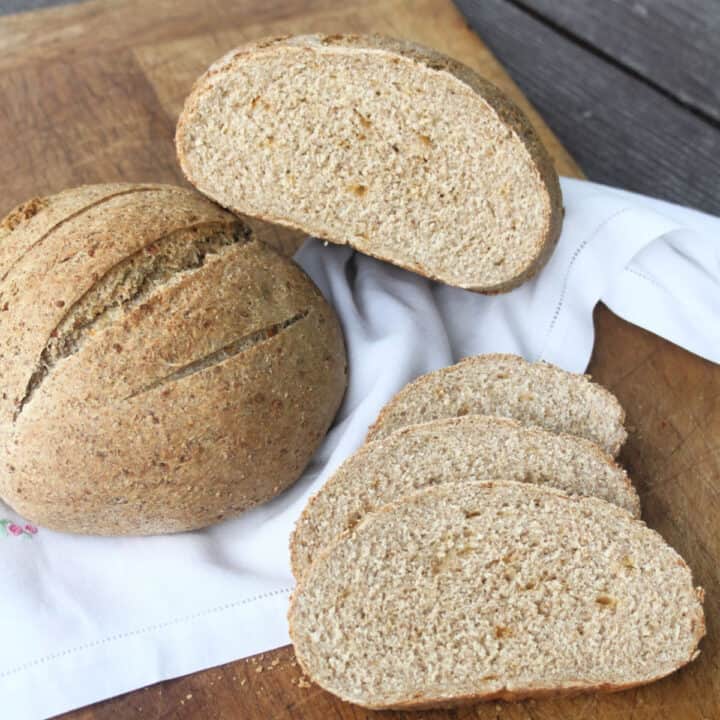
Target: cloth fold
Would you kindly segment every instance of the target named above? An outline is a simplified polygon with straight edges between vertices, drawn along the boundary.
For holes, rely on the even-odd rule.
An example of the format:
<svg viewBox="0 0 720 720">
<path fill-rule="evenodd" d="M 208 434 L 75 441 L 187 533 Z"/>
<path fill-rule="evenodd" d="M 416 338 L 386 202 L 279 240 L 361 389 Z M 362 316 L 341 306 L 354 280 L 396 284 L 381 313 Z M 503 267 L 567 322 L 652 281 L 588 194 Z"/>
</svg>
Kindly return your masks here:
<svg viewBox="0 0 720 720">
<path fill-rule="evenodd" d="M 382 406 L 404 385 L 422 373 L 451 364 L 470 354 L 513 351 L 531 360 L 547 360 L 575 372 L 585 371 L 593 346 L 592 308 L 601 299 L 619 316 L 712 361 L 720 360 L 720 219 L 671 204 L 587 182 L 562 179 L 566 217 L 560 242 L 548 265 L 533 280 L 505 295 L 484 296 L 438 284 L 340 247 L 309 240 L 295 257 L 337 310 L 345 333 L 350 368 L 348 392 L 334 425 L 300 480 L 280 497 L 233 520 L 202 531 L 149 538 L 79 537 L 35 528 L 0 502 L 0 624 L 4 651 L 0 656 L 0 695 L 4 717 L 43 718 L 152 683 L 278 647 L 288 642 L 285 613 L 293 582 L 289 569 L 288 541 L 294 522 L 310 495 L 320 487 L 336 467 L 359 446 Z"/>
</svg>

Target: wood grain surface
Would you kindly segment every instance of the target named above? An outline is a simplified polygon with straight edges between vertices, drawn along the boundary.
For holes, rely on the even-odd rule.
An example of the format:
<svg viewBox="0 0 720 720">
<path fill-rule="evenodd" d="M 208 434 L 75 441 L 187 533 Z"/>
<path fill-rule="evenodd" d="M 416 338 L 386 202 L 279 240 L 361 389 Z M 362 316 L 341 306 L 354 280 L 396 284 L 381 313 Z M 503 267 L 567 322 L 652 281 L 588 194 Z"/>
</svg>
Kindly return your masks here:
<svg viewBox="0 0 720 720">
<path fill-rule="evenodd" d="M 720 5 L 717 0 L 651 0 L 647 2 L 621 0 L 455 0 L 472 25 L 502 61 L 533 104 L 542 109 L 545 120 L 560 138 L 590 179 L 688 205 L 720 215 L 720 123 L 712 116 L 720 107 L 713 98 L 720 90 L 720 55 L 717 51 Z M 682 96 L 679 89 L 688 77 L 694 78 Z M 707 7 L 704 13 L 690 11 L 702 4 Z M 703 22 L 703 16 L 715 18 Z"/>
<path fill-rule="evenodd" d="M 720 7 L 716 0 L 654 0 L 645 3 L 622 0 L 559 2 L 552 0 L 512 0 L 517 4 L 572 36 L 578 41 L 633 73 L 688 108 L 709 119 L 720 121 L 720 83 L 717 76 L 720 71 Z"/>
<path fill-rule="evenodd" d="M 717 0 L 564 0 L 454 0 L 459 9 L 530 99 L 590 179 L 693 206 L 720 215 L 720 183 L 707 181 L 717 175 L 720 152 L 720 7 Z M 0 15 L 54 5 L 83 0 L 0 0 Z M 288 7 L 288 15 L 296 14 L 296 0 Z"/>
<path fill-rule="evenodd" d="M 377 31 L 417 40 L 459 58 L 501 85 L 529 112 L 564 175 L 577 175 L 581 172 L 448 0 L 349 0 L 341 4 L 330 0 L 266 0 L 260 4 L 249 0 L 123 0 L 119 2 L 91 2 L 0 19 L 0 183 L 3 211 L 28 197 L 80 183 L 117 180 L 182 182 L 171 145 L 176 116 L 193 80 L 211 61 L 236 44 L 268 34 L 307 31 Z M 569 699 L 487 704 L 450 711 L 419 713 L 371 713 L 340 702 L 304 679 L 287 648 L 156 685 L 64 715 L 64 720 L 107 720 L 120 718 L 236 720 L 307 718 L 311 720 L 381 718 L 584 720 L 656 719 L 711 720 L 720 717 L 720 643 L 718 639 L 720 522 L 720 369 L 650 334 L 622 322 L 602 307 L 596 313 L 596 347 L 590 371 L 616 392 L 627 409 L 631 436 L 622 456 L 641 492 L 644 517 L 687 559 L 707 593 L 708 637 L 703 641 L 701 657 L 689 667 L 654 685 L 614 695 L 587 695 Z M 298 237 L 266 227 L 265 237 L 291 250 Z"/>
</svg>

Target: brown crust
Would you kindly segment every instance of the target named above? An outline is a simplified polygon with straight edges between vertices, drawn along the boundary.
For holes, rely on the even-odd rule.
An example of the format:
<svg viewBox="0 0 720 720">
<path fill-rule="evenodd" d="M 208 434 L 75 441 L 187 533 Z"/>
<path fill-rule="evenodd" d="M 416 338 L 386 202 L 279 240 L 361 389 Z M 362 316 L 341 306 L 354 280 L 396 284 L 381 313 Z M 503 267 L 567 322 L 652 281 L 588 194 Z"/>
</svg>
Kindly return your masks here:
<svg viewBox="0 0 720 720">
<path fill-rule="evenodd" d="M 517 276 L 506 282 L 490 286 L 461 286 L 468 290 L 488 294 L 495 294 L 509 291 L 534 276 L 548 260 L 559 239 L 563 218 L 562 196 L 558 177 L 552 159 L 529 121 L 519 108 L 503 92 L 465 65 L 434 50 L 412 43 L 378 35 L 363 35 L 349 34 L 327 35 L 310 35 L 270 37 L 232 50 L 213 64 L 193 85 L 177 124 L 175 142 L 179 164 L 189 182 L 221 205 L 223 201 L 202 189 L 198 181 L 193 175 L 185 156 L 183 138 L 186 127 L 199 99 L 224 72 L 231 72 L 247 55 L 279 47 L 300 47 L 309 51 L 330 47 L 377 51 L 404 58 L 421 64 L 433 71 L 449 75 L 469 87 L 480 96 L 526 149 L 548 194 L 548 212 L 543 234 L 544 240 L 532 262 Z M 311 234 L 333 243 L 354 246 L 353 242 L 331 237 L 308 224 L 298 224 L 273 215 L 255 213 L 260 219 Z M 362 253 L 394 264 L 438 282 L 445 282 L 426 268 L 410 264 L 404 264 L 362 248 Z M 242 215 L 246 211 L 241 208 L 227 207 L 232 211 Z"/>
<path fill-rule="evenodd" d="M 18 205 L 5 216 L 0 222 L 0 233 L 7 233 L 12 232 L 17 227 L 31 218 L 47 205 L 47 199 L 42 197 L 35 197 Z"/>
<path fill-rule="evenodd" d="M 34 198 L 13 209 L 0 223 L 0 239 L 12 237 L 12 242 L 0 244 L 0 291 L 13 265 L 31 250 L 61 228 L 63 224 L 96 206 L 107 202 L 116 197 L 141 192 L 187 192 L 182 188 L 160 184 L 109 183 L 106 184 L 87 185 L 69 189 L 50 196 Z"/>
<path fill-rule="evenodd" d="M 626 414 L 624 409 L 616 397 L 606 388 L 599 384 L 592 381 L 589 375 L 581 375 L 564 370 L 547 362 L 531 363 L 516 355 L 505 353 L 488 353 L 480 355 L 467 357 L 452 365 L 432 371 L 420 376 L 406 385 L 383 407 L 374 423 L 369 427 L 365 442 L 375 441 L 379 432 L 397 403 L 401 401 L 408 394 L 415 390 L 433 382 L 438 376 L 446 373 L 450 370 L 466 365 L 502 360 L 507 361 L 519 361 L 528 365 L 541 364 L 550 367 L 567 376 L 584 380 L 589 383 L 609 401 L 616 409 L 619 424 L 623 431 L 622 438 L 606 451 L 615 458 L 627 437 L 627 433 L 624 428 Z M 604 452 L 604 448 L 599 448 Z"/>
<path fill-rule="evenodd" d="M 3 380 L 3 392 L 0 396 L 0 425 L 14 414 L 41 350 L 48 342 L 54 330 L 77 301 L 91 289 L 113 265 L 170 233 L 197 223 L 214 224 L 217 228 L 230 227 L 238 222 L 234 216 L 210 203 L 200 195 L 174 186 L 124 183 L 78 187 L 47 198 L 45 207 L 11 232 L 10 241 L 0 246 L 0 305 L 3 309 L 3 322 L 0 328 L 0 376 Z"/>
<path fill-rule="evenodd" d="M 492 693 L 463 695 L 451 698 L 441 698 L 423 697 L 410 699 L 404 702 L 385 704 L 364 704 L 360 706 L 373 710 L 405 710 L 450 709 L 462 706 L 497 700 L 510 701 L 568 696 L 584 693 L 613 693 L 649 684 L 672 674 L 697 658 L 700 653 L 697 646 L 706 634 L 706 623 L 702 607 L 705 593 L 702 587 L 696 586 L 694 590 L 701 607 L 699 621 L 693 624 L 693 649 L 689 656 L 676 665 L 644 680 L 620 684 L 568 683 L 562 686 L 530 687 L 523 690 L 510 691 L 505 688 Z M 296 586 L 290 597 L 288 612 L 289 633 L 297 661 L 306 676 L 313 679 L 309 665 L 305 662 L 294 641 L 296 634 L 293 617 L 296 600 L 304 585 L 314 583 L 313 573 L 318 571 L 316 561 L 304 577 L 299 578 Z M 623 509 L 595 498 L 571 497 L 554 488 L 543 487 L 542 491 L 560 496 L 569 502 L 589 503 L 601 503 L 616 512 L 628 515 Z M 355 528 L 338 535 L 333 542 L 321 550 L 317 561 L 332 553 L 334 547 L 345 541 L 355 532 Z M 383 513 L 392 513 L 398 503 L 391 503 L 371 513 L 362 520 L 358 527 L 366 522 L 368 518 Z M 397 502 L 408 502 L 427 493 L 442 492 L 442 486 L 423 490 Z M 684 559 L 676 553 L 678 562 L 691 572 Z M 478 482 L 482 486 L 493 487 L 504 483 Z M 358 704 L 351 698 L 338 695 L 341 699 L 354 704 Z M 645 521 L 638 519 L 634 520 L 647 528 Z M 661 535 L 652 528 L 648 529 L 663 540 Z M 334 693 L 330 688 L 324 688 L 329 692 Z"/>
<path fill-rule="evenodd" d="M 208 525 L 276 495 L 297 478 L 330 424 L 342 398 L 346 381 L 344 344 L 337 318 L 314 284 L 296 264 L 253 239 L 240 221 L 194 192 L 172 186 L 127 186 L 118 200 L 103 205 L 102 198 L 118 192 L 118 186 L 84 188 L 48 198 L 47 207 L 14 231 L 31 250 L 15 261 L 0 289 L 10 303 L 0 328 L 0 365 L 3 369 L 2 451 L 0 455 L 0 496 L 30 520 L 61 531 L 103 534 L 143 534 L 180 531 Z M 189 243 L 221 232 L 237 238 L 186 270 L 179 270 L 144 289 L 145 294 L 83 332 L 82 341 L 51 368 L 19 415 L 17 400 L 50 336 L 81 299 L 102 292 L 108 275 L 133 256 L 152 257 L 162 239 Z M 63 213 L 74 216 L 73 223 L 63 223 Z"/>
<path fill-rule="evenodd" d="M 588 693 L 607 694 L 620 692 L 652 683 L 675 672 L 686 664 L 692 661 L 695 657 L 691 657 L 683 664 L 664 673 L 645 680 L 622 684 L 614 684 L 608 683 L 602 684 L 580 683 L 573 685 L 533 688 L 518 692 L 505 689 L 492 693 L 473 695 L 464 695 L 450 700 L 442 698 L 425 698 L 389 705 L 364 705 L 367 709 L 378 710 L 415 710 L 448 709 L 477 704 L 484 702 L 501 701 L 514 702 L 533 699 L 545 699 L 561 697 L 570 697 Z"/>
</svg>

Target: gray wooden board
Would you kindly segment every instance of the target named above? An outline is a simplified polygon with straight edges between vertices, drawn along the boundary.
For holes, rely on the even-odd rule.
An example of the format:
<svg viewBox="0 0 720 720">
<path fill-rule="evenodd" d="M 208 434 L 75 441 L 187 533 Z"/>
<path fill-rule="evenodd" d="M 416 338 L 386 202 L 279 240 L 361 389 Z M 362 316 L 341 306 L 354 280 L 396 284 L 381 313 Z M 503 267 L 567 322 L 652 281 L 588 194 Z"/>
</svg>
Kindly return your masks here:
<svg viewBox="0 0 720 720">
<path fill-rule="evenodd" d="M 535 13 L 614 62 L 624 66 L 689 107 L 697 110 L 720 125 L 720 0 L 564 0 L 513 0 L 519 5 Z"/>
<path fill-rule="evenodd" d="M 505 0 L 454 0 L 473 27 L 510 73 L 590 179 L 690 205 L 720 215 L 720 130 L 671 98 L 557 30 L 523 8 Z"/>
<path fill-rule="evenodd" d="M 44 8 L 57 5 L 71 4 L 75 0 L 0 0 L 0 15 L 27 11 Z"/>
</svg>

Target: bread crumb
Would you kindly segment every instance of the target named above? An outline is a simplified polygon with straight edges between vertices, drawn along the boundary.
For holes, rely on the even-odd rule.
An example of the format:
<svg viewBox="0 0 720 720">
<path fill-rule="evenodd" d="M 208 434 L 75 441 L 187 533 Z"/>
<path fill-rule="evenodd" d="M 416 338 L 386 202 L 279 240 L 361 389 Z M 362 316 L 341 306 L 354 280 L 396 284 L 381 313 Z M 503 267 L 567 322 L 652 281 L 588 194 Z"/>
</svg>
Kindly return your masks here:
<svg viewBox="0 0 720 720">
<path fill-rule="evenodd" d="M 299 688 L 310 688 L 312 684 L 303 676 L 302 676 L 298 679 L 297 684 Z"/>
<path fill-rule="evenodd" d="M 186 696 L 187 701 L 188 700 L 192 699 L 193 696 L 192 693 L 188 693 Z"/>
<path fill-rule="evenodd" d="M 256 667 L 255 672 L 258 673 L 262 672 L 264 668 L 263 667 L 262 665 L 258 665 L 260 666 Z"/>
</svg>

